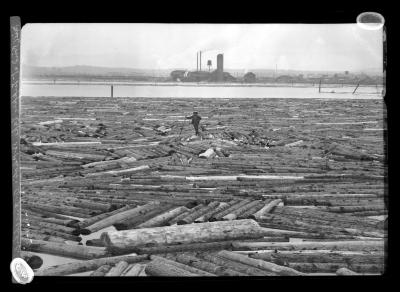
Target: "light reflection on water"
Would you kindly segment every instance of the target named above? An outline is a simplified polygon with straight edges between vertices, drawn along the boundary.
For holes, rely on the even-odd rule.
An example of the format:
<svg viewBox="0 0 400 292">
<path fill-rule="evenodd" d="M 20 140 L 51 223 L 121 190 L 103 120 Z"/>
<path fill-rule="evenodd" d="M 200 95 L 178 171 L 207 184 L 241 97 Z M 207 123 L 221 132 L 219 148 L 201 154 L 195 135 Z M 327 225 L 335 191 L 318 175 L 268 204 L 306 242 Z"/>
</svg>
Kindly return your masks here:
<svg viewBox="0 0 400 292">
<path fill-rule="evenodd" d="M 254 86 L 205 86 L 207 85 L 196 86 L 146 85 L 120 84 L 122 85 L 114 85 L 113 92 L 113 97 L 142 97 L 155 98 L 159 97 L 172 98 L 327 98 L 350 99 L 382 99 L 382 87 L 368 86 L 360 86 L 357 90 L 355 94 L 352 94 L 356 86 L 334 87 L 330 86 L 321 89 L 321 93 L 318 92 L 318 87 L 267 86 L 260 87 Z M 87 97 L 111 97 L 111 86 L 104 84 L 56 84 L 22 83 L 21 88 L 21 96 L 50 96 L 58 97 L 62 96 Z"/>
</svg>

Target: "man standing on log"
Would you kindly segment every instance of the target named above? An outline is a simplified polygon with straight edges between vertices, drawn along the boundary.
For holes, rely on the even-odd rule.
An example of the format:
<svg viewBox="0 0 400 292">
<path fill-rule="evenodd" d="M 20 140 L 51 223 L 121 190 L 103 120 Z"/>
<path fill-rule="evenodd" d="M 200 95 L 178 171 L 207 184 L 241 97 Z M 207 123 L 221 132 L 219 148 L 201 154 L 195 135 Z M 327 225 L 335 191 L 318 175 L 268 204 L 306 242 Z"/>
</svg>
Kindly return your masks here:
<svg viewBox="0 0 400 292">
<path fill-rule="evenodd" d="M 193 124 L 195 131 L 196 136 L 198 136 L 199 132 L 198 131 L 199 123 L 201 119 L 201 118 L 198 114 L 198 112 L 193 112 L 193 115 L 192 116 L 188 116 L 184 117 L 187 119 L 191 119 L 191 123 Z"/>
</svg>

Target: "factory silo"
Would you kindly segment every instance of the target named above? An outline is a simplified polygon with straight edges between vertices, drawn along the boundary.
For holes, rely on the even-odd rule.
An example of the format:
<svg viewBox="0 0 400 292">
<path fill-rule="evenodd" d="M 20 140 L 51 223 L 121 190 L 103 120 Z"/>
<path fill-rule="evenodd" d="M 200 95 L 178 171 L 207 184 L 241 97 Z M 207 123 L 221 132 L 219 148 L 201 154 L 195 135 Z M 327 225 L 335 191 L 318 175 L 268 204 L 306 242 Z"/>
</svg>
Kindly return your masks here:
<svg viewBox="0 0 400 292">
<path fill-rule="evenodd" d="M 217 57 L 217 81 L 221 82 L 224 81 L 223 68 L 223 54 L 218 54 Z"/>
</svg>

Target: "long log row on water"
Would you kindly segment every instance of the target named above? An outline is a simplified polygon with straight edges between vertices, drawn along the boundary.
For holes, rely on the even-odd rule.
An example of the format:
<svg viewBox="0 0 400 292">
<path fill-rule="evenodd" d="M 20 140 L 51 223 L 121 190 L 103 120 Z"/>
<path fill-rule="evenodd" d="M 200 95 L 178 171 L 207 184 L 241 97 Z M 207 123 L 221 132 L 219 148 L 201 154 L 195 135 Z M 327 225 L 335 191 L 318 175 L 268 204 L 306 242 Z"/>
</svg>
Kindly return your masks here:
<svg viewBox="0 0 400 292">
<path fill-rule="evenodd" d="M 385 268 L 388 208 L 387 203 L 384 104 L 381 100 L 253 99 L 81 98 L 77 97 L 21 97 L 21 221 L 22 249 L 37 275 L 73 275 L 83 273 L 92 276 L 243 276 L 382 274 Z M 202 117 L 200 136 L 193 136 L 193 128 L 183 117 L 196 108 Z M 74 261 L 48 267 L 45 259 L 50 256 L 60 256 Z M 44 261 L 39 263 L 42 254 Z"/>
</svg>

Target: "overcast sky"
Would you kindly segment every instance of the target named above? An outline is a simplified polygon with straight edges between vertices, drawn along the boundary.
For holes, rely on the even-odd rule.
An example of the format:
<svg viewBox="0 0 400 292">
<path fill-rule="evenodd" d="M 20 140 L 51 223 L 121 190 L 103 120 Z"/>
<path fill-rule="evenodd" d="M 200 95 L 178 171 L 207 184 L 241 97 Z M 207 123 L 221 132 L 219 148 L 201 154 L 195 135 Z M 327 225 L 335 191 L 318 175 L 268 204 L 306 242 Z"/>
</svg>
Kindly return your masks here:
<svg viewBox="0 0 400 292">
<path fill-rule="evenodd" d="M 365 30 L 354 24 L 188 24 L 26 24 L 22 30 L 21 52 L 23 64 L 41 66 L 67 66 L 82 65 L 152 69 L 184 68 L 189 69 L 196 69 L 196 51 L 203 50 L 203 68 L 205 68 L 207 60 L 211 59 L 215 67 L 217 53 L 224 53 L 224 68 L 239 69 L 275 69 L 276 64 L 278 69 L 355 71 L 372 69 L 382 70 L 382 30 Z"/>
</svg>

